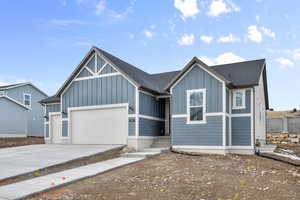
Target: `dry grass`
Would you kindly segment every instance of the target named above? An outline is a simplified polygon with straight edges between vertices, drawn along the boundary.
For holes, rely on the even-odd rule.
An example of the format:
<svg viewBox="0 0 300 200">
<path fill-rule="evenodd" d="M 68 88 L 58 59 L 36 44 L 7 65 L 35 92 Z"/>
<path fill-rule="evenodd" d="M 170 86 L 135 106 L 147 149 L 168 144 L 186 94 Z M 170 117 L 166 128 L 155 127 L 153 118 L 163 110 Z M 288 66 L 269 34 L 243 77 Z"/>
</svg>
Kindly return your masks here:
<svg viewBox="0 0 300 200">
<path fill-rule="evenodd" d="M 267 111 L 267 118 L 275 118 L 290 117 L 296 117 L 300 116 L 300 111 L 297 111 L 295 112 L 291 110 L 289 111 Z"/>
</svg>

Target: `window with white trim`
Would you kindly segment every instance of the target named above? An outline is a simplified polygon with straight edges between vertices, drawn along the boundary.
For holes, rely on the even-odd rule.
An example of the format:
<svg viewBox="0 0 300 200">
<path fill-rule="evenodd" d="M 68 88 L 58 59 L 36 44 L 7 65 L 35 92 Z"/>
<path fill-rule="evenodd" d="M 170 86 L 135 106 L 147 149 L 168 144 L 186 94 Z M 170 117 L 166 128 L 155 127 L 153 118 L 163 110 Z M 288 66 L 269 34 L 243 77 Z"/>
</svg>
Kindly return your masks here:
<svg viewBox="0 0 300 200">
<path fill-rule="evenodd" d="M 233 109 L 245 109 L 245 90 L 235 90 L 233 93 Z"/>
<path fill-rule="evenodd" d="M 29 94 L 24 94 L 23 102 L 25 106 L 29 106 L 30 108 L 31 104 L 31 95 Z"/>
<path fill-rule="evenodd" d="M 5 96 L 5 91 L 0 91 L 0 97 L 3 96 Z"/>
<path fill-rule="evenodd" d="M 199 123 L 206 123 L 205 112 L 206 114 L 206 90 L 204 89 L 197 89 L 195 90 L 188 90 L 187 93 L 187 122 L 188 124 Z"/>
</svg>

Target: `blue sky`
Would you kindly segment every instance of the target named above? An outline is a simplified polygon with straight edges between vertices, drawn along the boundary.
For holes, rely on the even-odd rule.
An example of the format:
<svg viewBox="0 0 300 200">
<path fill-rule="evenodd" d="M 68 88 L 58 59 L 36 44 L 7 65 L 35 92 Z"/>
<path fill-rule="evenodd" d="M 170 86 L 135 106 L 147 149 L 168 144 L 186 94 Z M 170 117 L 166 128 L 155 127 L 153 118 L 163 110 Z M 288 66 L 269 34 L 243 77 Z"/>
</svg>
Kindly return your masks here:
<svg viewBox="0 0 300 200">
<path fill-rule="evenodd" d="M 278 110 L 300 108 L 300 67 L 300 32 L 299 13 L 296 8 L 300 8 L 300 1 L 294 0 L 281 1 L 267 0 L 141 0 L 47 0 L 40 1 L 26 0 L 15 1 L 0 0 L 0 84 L 24 81 L 31 81 L 50 95 L 54 94 L 78 64 L 92 45 L 97 46 L 150 73 L 169 71 L 181 69 L 193 56 L 198 56 L 209 64 L 215 64 L 245 60 L 266 58 L 269 88 L 270 106 Z"/>
</svg>

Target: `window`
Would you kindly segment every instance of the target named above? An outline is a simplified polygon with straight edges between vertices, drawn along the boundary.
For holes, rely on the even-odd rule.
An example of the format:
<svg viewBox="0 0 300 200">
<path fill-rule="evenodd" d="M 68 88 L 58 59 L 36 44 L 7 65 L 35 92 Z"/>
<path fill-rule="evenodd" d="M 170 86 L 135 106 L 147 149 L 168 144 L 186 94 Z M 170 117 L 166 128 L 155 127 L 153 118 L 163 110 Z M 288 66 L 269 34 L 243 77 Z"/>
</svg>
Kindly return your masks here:
<svg viewBox="0 0 300 200">
<path fill-rule="evenodd" d="M 235 90 L 233 93 L 233 109 L 245 109 L 245 90 Z"/>
<path fill-rule="evenodd" d="M 187 123 L 189 124 L 206 123 L 205 115 L 206 109 L 206 90 L 204 89 L 200 89 L 196 90 L 188 90 L 187 93 Z"/>
<path fill-rule="evenodd" d="M 23 101 L 25 106 L 29 106 L 30 108 L 31 104 L 31 95 L 29 94 L 24 94 L 24 101 Z"/>
</svg>

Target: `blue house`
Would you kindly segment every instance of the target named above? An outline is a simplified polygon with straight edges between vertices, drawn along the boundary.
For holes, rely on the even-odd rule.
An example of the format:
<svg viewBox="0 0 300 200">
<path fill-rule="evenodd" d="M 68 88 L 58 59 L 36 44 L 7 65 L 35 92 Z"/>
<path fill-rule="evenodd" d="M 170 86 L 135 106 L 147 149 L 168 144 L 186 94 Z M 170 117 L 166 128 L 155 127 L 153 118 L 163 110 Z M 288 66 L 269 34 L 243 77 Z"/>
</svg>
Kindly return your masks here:
<svg viewBox="0 0 300 200">
<path fill-rule="evenodd" d="M 44 112 L 44 107 L 38 102 L 41 100 L 48 97 L 45 93 L 32 84 L 27 82 L 25 83 L 20 83 L 0 86 L 0 137 L 25 137 L 29 136 L 42 137 L 44 136 L 44 124 L 43 120 Z"/>
<path fill-rule="evenodd" d="M 161 144 L 169 144 L 173 149 L 187 151 L 210 153 L 237 153 L 254 154 L 256 144 L 264 145 L 266 140 L 266 111 L 269 107 L 266 72 L 266 64 L 264 59 L 214 66 L 208 66 L 195 56 L 182 70 L 155 74 L 149 74 L 96 47 L 92 47 L 80 63 L 54 96 L 47 98 L 40 102 L 46 106 L 45 125 L 45 137 L 47 143 L 81 144 L 125 144 L 139 150 Z"/>
</svg>

